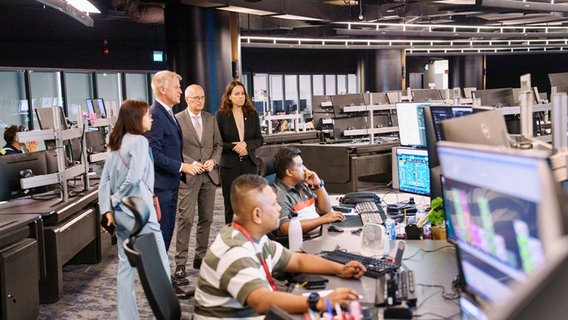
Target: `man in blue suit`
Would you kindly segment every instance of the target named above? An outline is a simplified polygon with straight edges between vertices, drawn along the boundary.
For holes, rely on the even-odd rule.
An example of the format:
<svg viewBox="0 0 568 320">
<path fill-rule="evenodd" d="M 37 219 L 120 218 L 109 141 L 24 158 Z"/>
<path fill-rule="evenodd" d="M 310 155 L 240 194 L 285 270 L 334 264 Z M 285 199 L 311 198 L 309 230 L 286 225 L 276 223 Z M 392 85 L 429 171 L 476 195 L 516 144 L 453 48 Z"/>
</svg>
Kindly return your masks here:
<svg viewBox="0 0 568 320">
<path fill-rule="evenodd" d="M 154 160 L 155 176 L 154 192 L 158 197 L 162 216 L 160 222 L 162 233 L 167 252 L 171 242 L 174 230 L 176 217 L 178 194 L 180 179 L 186 183 L 186 173 L 191 173 L 192 165 L 183 162 L 182 147 L 182 133 L 173 113 L 172 107 L 180 102 L 182 92 L 180 82 L 181 76 L 168 70 L 156 73 L 152 80 L 151 85 L 156 100 L 149 109 L 153 120 L 152 127 L 148 134 Z M 176 291 L 179 297 L 191 295 L 194 289 L 185 292 L 177 287 L 189 284 L 187 279 L 177 280 L 173 278 Z"/>
<path fill-rule="evenodd" d="M 160 223 L 167 251 L 170 245 L 175 225 L 175 219 L 180 178 L 185 179 L 182 151 L 182 136 L 180 128 L 173 114 L 172 107 L 180 102 L 182 92 L 180 82 L 182 76 L 170 71 L 159 71 L 153 78 L 151 84 L 156 99 L 149 110 L 153 120 L 152 129 L 148 132 L 155 168 L 155 183 L 154 192 L 158 197 L 162 215 Z"/>
</svg>

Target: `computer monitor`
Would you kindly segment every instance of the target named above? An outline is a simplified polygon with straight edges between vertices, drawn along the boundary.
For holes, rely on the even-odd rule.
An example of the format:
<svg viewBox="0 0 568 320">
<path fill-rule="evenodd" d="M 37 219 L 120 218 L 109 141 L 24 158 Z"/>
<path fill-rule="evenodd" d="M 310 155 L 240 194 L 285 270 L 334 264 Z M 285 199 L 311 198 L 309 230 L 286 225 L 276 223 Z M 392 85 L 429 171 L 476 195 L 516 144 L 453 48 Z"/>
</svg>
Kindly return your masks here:
<svg viewBox="0 0 568 320">
<path fill-rule="evenodd" d="M 438 153 L 441 165 L 444 199 L 444 208 L 453 226 L 460 253 L 460 261 L 467 289 L 481 305 L 489 307 L 503 305 L 513 294 L 515 284 L 525 283 L 538 272 L 556 252 L 558 241 L 565 233 L 560 188 L 554 179 L 547 154 L 536 150 L 498 149 L 490 146 L 470 145 L 440 141 L 438 145 Z"/>
<path fill-rule="evenodd" d="M 97 118 L 106 118 L 107 116 L 106 108 L 104 104 L 104 100 L 101 98 L 95 98 L 91 99 L 86 99 L 86 104 L 89 114 L 96 114 Z"/>
<path fill-rule="evenodd" d="M 392 104 L 398 103 L 402 101 L 402 91 L 387 91 L 386 93 L 389 103 Z"/>
<path fill-rule="evenodd" d="M 312 98 L 312 103 L 313 111 L 316 112 L 332 112 L 333 110 L 333 105 L 331 101 L 331 97 L 329 96 L 315 95 Z"/>
<path fill-rule="evenodd" d="M 500 88 L 498 89 L 493 89 L 479 90 L 473 91 L 474 98 L 479 99 L 482 106 L 515 106 L 515 99 L 514 94 L 512 88 Z"/>
<path fill-rule="evenodd" d="M 428 117 L 432 119 L 433 127 L 436 140 L 437 141 L 445 140 L 441 126 L 441 121 L 454 118 L 457 118 L 474 113 L 475 111 L 473 107 L 469 106 L 446 106 L 436 105 L 429 107 L 429 112 L 426 111 L 425 118 Z"/>
<path fill-rule="evenodd" d="M 67 122 L 65 116 L 61 107 L 50 107 L 46 108 L 37 108 L 35 109 L 39 125 L 42 130 L 51 129 L 56 129 L 55 125 L 54 112 L 54 108 L 56 116 L 59 118 L 59 129 L 64 130 L 68 129 Z"/>
<path fill-rule="evenodd" d="M 88 153 L 94 153 L 105 152 L 106 150 L 105 131 L 102 129 L 94 131 L 89 131 L 85 132 L 86 147 Z"/>
<path fill-rule="evenodd" d="M 443 100 L 439 90 L 435 89 L 414 89 L 410 91 L 412 92 L 413 100 L 415 102 L 424 102 L 437 101 L 441 101 Z"/>
<path fill-rule="evenodd" d="M 489 319 L 485 313 L 477 303 L 463 294 L 461 294 L 459 300 L 460 308 L 461 320 L 487 320 Z"/>
<path fill-rule="evenodd" d="M 371 93 L 370 95 L 372 99 L 372 104 L 375 105 L 384 104 L 388 104 L 389 102 L 389 100 L 385 92 L 380 92 L 378 93 Z M 371 101 L 368 102 L 371 103 Z"/>
<path fill-rule="evenodd" d="M 424 120 L 424 107 L 428 106 L 428 104 L 422 103 L 396 103 L 397 117 L 398 122 L 400 145 L 405 146 L 427 148 L 426 139 L 426 130 Z"/>
<path fill-rule="evenodd" d="M 331 99 L 333 106 L 335 117 L 347 117 L 350 115 L 344 112 L 344 108 L 351 106 L 365 106 L 365 100 L 363 94 L 347 94 L 337 95 L 331 96 Z"/>
<path fill-rule="evenodd" d="M 398 147 L 396 151 L 397 170 L 399 186 L 399 190 L 410 193 L 422 195 L 430 195 L 430 169 L 428 163 L 428 155 L 426 149 L 421 149 Z"/>
<path fill-rule="evenodd" d="M 20 184 L 20 179 L 24 177 L 42 175 L 47 174 L 47 169 L 45 152 L 41 151 L 36 152 L 15 154 L 0 156 L 0 181 L 2 181 L 0 189 L 0 201 L 4 201 L 34 193 L 48 191 L 44 188 L 35 188 L 31 190 L 22 190 Z"/>
<path fill-rule="evenodd" d="M 514 295 L 504 306 L 495 309 L 488 315 L 492 319 L 515 320 L 524 320 L 545 318 L 548 319 L 564 319 L 568 313 L 568 305 L 561 297 L 565 296 L 566 288 L 568 281 L 568 244 L 564 239 L 555 257 L 548 261 L 547 265 L 527 284 L 516 289 Z"/>
<path fill-rule="evenodd" d="M 498 110 L 491 110 L 489 111 L 476 113 L 456 118 L 445 120 L 441 122 L 444 138 L 449 141 L 464 143 L 488 145 L 509 147 L 510 145 L 507 128 L 503 114 Z"/>
<path fill-rule="evenodd" d="M 98 114 L 96 114 L 102 118 L 106 118 L 107 116 L 106 108 L 104 104 L 104 102 L 102 98 L 96 98 L 98 99 L 93 99 L 93 103 L 96 108 L 95 110 L 99 109 L 98 110 Z"/>
<path fill-rule="evenodd" d="M 465 87 L 463 88 L 464 92 L 464 97 L 467 98 L 473 98 L 473 92 L 477 90 L 477 88 L 473 87 Z"/>
<path fill-rule="evenodd" d="M 86 105 L 89 115 L 92 114 L 96 114 L 92 99 L 86 99 Z"/>
</svg>

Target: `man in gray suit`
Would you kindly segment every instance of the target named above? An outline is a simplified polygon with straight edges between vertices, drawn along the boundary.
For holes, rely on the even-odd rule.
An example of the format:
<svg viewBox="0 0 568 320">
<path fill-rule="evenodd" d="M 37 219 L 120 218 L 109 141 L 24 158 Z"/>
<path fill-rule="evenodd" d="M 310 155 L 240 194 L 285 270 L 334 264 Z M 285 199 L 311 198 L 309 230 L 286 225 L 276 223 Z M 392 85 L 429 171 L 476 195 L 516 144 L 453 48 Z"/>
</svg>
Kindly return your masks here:
<svg viewBox="0 0 568 320">
<path fill-rule="evenodd" d="M 196 203 L 198 207 L 198 216 L 195 253 L 193 267 L 199 269 L 203 258 L 208 248 L 210 228 L 212 223 L 216 188 L 220 181 L 217 165 L 220 160 L 222 149 L 222 141 L 215 116 L 207 112 L 203 111 L 205 102 L 204 90 L 198 85 L 192 84 L 185 89 L 185 98 L 188 106 L 186 110 L 178 113 L 176 117 L 181 128 L 183 140 L 183 154 L 184 162 L 191 164 L 190 175 L 186 182 L 180 181 L 178 201 L 176 248 L 175 260 L 176 268 L 174 275 L 176 279 L 182 279 L 186 277 L 185 266 L 187 262 L 189 239 L 193 223 Z"/>
</svg>

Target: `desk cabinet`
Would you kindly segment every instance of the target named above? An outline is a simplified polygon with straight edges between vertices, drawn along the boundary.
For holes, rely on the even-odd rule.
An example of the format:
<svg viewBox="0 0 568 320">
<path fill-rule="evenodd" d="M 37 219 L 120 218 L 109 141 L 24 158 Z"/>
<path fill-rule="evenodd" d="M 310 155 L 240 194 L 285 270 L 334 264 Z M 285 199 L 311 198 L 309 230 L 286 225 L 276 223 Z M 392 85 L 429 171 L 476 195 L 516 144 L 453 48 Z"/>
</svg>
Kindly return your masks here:
<svg viewBox="0 0 568 320">
<path fill-rule="evenodd" d="M 9 246 L 0 249 L 0 277 L 2 297 L 1 298 L 0 318 L 4 320 L 17 320 L 36 319 L 39 314 L 39 306 L 38 283 L 39 279 L 38 256 L 38 244 L 35 239 L 26 238 L 18 242 Z"/>
<path fill-rule="evenodd" d="M 98 211 L 96 206 L 91 206 L 84 209 L 73 215 L 66 220 L 54 226 L 46 226 L 44 231 L 45 239 L 46 255 L 48 258 L 46 262 L 47 278 L 40 282 L 40 293 L 41 303 L 54 303 L 58 301 L 63 291 L 62 270 L 62 266 L 67 263 L 85 264 L 94 264 L 100 262 L 101 258 L 101 248 L 99 229 L 98 227 L 99 223 Z"/>
</svg>

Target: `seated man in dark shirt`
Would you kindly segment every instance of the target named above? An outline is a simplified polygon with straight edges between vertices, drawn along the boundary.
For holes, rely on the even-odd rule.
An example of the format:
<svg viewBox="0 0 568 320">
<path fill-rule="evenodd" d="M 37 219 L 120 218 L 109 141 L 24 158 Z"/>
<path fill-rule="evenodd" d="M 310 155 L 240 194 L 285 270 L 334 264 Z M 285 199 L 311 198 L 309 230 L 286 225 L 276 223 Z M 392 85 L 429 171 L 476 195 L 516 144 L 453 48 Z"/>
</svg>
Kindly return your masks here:
<svg viewBox="0 0 568 320">
<path fill-rule="evenodd" d="M 6 155 L 22 153 L 24 152 L 21 148 L 25 146 L 25 150 L 28 152 L 33 152 L 37 150 L 37 141 L 32 141 L 28 143 L 20 143 L 17 139 L 17 132 L 24 131 L 28 130 L 25 127 L 21 126 L 12 125 L 12 126 L 6 128 L 4 132 L 4 140 L 6 141 L 6 145 L 0 150 L 0 155 Z"/>
<path fill-rule="evenodd" d="M 279 203 L 282 208 L 280 216 L 280 225 L 278 235 L 283 236 L 288 235 L 291 217 L 297 214 L 304 234 L 319 227 L 324 224 L 345 220 L 345 218 L 340 212 L 332 211 L 329 196 L 324 186 L 324 181 L 314 172 L 309 170 L 304 166 L 303 161 L 300 155 L 300 150 L 288 147 L 282 147 L 277 153 L 274 158 L 274 163 L 276 171 L 276 179 L 273 185 Z"/>
</svg>

